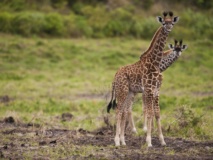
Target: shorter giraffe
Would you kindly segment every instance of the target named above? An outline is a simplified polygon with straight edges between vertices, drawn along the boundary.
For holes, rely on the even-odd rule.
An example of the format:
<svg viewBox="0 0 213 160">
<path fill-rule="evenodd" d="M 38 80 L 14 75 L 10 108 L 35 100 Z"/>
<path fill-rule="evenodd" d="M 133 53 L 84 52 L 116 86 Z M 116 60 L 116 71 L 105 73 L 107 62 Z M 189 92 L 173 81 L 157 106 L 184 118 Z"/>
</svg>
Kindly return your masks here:
<svg viewBox="0 0 213 160">
<path fill-rule="evenodd" d="M 178 59 L 181 54 L 183 50 L 187 49 L 187 45 L 182 45 L 182 40 L 179 41 L 179 45 L 178 46 L 178 41 L 176 40 L 174 41 L 175 43 L 174 47 L 172 44 L 169 44 L 168 48 L 169 46 L 170 50 L 165 51 L 163 55 L 163 57 L 161 61 L 160 68 L 160 72 L 163 72 L 164 71 L 169 67 Z"/>
</svg>

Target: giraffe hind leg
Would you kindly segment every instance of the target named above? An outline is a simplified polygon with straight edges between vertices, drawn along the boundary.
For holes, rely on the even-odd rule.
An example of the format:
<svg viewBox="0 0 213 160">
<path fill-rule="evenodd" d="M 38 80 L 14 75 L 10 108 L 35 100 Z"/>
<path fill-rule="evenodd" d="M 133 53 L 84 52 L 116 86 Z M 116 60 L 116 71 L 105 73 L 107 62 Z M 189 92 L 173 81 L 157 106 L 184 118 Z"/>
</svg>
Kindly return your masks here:
<svg viewBox="0 0 213 160">
<path fill-rule="evenodd" d="M 114 139 L 115 143 L 115 146 L 120 146 L 120 135 L 121 127 L 120 129 L 121 125 L 122 112 L 118 112 L 120 111 L 117 109 L 116 114 L 116 134 Z"/>
<path fill-rule="evenodd" d="M 123 114 L 121 126 L 121 133 L 120 137 L 121 139 L 121 143 L 122 145 L 126 145 L 125 140 L 125 136 L 124 138 L 125 134 L 126 122 L 128 115 L 129 109 L 130 109 L 133 102 L 134 94 L 135 93 L 129 92 L 128 93 L 128 94 L 123 105 L 124 109 L 123 107 Z"/>
<path fill-rule="evenodd" d="M 125 104 L 124 104 L 127 98 L 128 94 L 128 90 L 124 88 L 125 89 L 119 90 L 117 90 L 117 96 L 116 94 L 117 99 L 116 116 L 116 134 L 114 139 L 115 143 L 116 146 L 120 146 L 120 142 L 122 141 L 122 144 L 125 145 L 124 134 L 123 134 L 124 132 L 122 127 L 126 118 L 124 113 L 125 109 Z"/>
<path fill-rule="evenodd" d="M 135 94 L 131 94 L 133 95 L 130 95 L 130 105 L 128 107 L 128 125 L 131 131 L 131 132 L 136 133 L 137 133 L 136 126 L 135 128 L 134 120 L 132 114 L 132 107 L 134 99 Z"/>
<path fill-rule="evenodd" d="M 128 92 L 125 97 L 124 101 L 119 101 L 118 99 L 118 105 L 120 105 L 121 106 L 119 112 L 118 110 L 119 115 L 118 113 L 119 116 L 117 120 L 118 120 L 117 122 L 117 126 L 119 131 L 116 130 L 115 144 L 119 146 L 121 141 L 121 145 L 126 145 L 125 140 L 125 134 L 126 122 L 128 115 L 129 107 L 131 106 L 133 97 L 135 95 L 131 92 Z M 117 134 L 119 133 L 120 135 Z M 119 126 L 120 124 L 120 128 Z"/>
<path fill-rule="evenodd" d="M 132 114 L 132 110 L 130 109 L 129 108 L 128 115 L 128 120 L 129 124 L 128 122 L 130 128 L 133 133 L 137 133 L 137 130 L 135 126 L 134 121 Z"/>
</svg>

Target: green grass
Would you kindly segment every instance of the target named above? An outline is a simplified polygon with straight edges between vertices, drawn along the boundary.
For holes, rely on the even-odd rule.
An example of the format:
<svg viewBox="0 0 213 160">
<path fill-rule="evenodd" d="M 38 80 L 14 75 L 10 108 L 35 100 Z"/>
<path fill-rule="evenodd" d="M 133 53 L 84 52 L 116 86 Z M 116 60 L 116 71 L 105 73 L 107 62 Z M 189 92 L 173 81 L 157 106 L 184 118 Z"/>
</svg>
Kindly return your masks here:
<svg viewBox="0 0 213 160">
<path fill-rule="evenodd" d="M 0 103 L 0 118 L 12 116 L 21 121 L 55 125 L 59 127 L 72 129 L 85 128 L 83 129 L 94 130 L 103 125 L 103 115 L 107 113 L 105 108 L 108 102 L 104 97 L 109 96 L 111 88 L 111 83 L 116 72 L 119 67 L 138 61 L 141 53 L 148 47 L 149 42 L 144 40 L 123 38 L 103 39 L 47 39 L 34 37 L 30 38 L 22 38 L 18 36 L 1 35 L 0 44 L 0 96 L 7 95 L 12 99 L 8 104 Z M 177 62 L 170 67 L 164 74 L 164 78 L 160 98 L 162 120 L 164 128 L 167 129 L 170 124 L 173 127 L 171 133 L 164 133 L 170 136 L 182 136 L 190 139 L 189 127 L 182 131 L 177 130 L 177 122 L 174 116 L 176 109 L 182 106 L 187 106 L 196 113 L 195 118 L 204 115 L 199 123 L 194 129 L 192 138 L 197 139 L 213 139 L 210 126 L 213 122 L 212 118 L 213 114 L 212 106 L 213 102 L 213 80 L 212 67 L 213 69 L 212 46 L 213 44 L 211 40 L 198 40 L 196 41 L 184 41 L 188 48 L 182 55 Z M 139 132 L 141 132 L 142 124 L 141 96 L 138 95 L 133 109 L 134 115 Z M 71 122 L 62 122 L 60 118 L 61 114 L 69 111 L 74 116 Z M 167 43 L 173 43 L 172 37 Z M 111 113 L 113 121 L 114 114 Z M 199 126 L 201 130 L 197 129 Z"/>
</svg>

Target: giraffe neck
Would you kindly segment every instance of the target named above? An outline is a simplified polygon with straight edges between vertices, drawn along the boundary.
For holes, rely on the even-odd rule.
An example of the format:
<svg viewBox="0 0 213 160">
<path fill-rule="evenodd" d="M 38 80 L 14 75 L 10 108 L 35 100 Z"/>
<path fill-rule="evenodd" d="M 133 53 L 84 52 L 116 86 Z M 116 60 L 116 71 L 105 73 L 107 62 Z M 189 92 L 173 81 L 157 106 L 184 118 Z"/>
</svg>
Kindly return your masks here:
<svg viewBox="0 0 213 160">
<path fill-rule="evenodd" d="M 149 48 L 141 57 L 140 61 L 142 62 L 144 58 L 145 59 L 147 60 L 145 61 L 149 62 L 145 64 L 146 68 L 150 68 L 150 70 L 159 70 L 160 73 L 160 65 L 163 53 L 163 50 L 165 46 L 166 41 L 168 36 L 168 32 L 165 32 L 163 27 L 161 27 L 157 32 L 154 37 L 150 47 Z"/>
<path fill-rule="evenodd" d="M 169 51 L 164 52 L 163 57 L 161 60 L 160 67 L 159 65 L 160 71 L 161 72 L 163 72 L 164 71 L 176 61 L 180 55 L 180 54 L 177 53 L 171 50 L 167 50 Z"/>
<path fill-rule="evenodd" d="M 159 27 L 157 31 L 155 33 L 152 39 L 148 49 L 143 53 L 142 54 L 140 57 L 141 60 L 142 58 L 142 57 L 146 56 L 153 48 L 155 43 L 157 42 L 159 36 L 162 29 L 162 27 Z"/>
<path fill-rule="evenodd" d="M 163 50 L 165 46 L 166 41 L 169 34 L 167 31 L 166 33 L 163 27 L 160 27 L 156 32 L 152 39 L 151 43 L 148 49 L 141 55 L 140 60 L 141 60 L 146 57 L 146 58 L 150 59 L 151 63 L 158 67 L 160 63 L 162 58 Z"/>
</svg>

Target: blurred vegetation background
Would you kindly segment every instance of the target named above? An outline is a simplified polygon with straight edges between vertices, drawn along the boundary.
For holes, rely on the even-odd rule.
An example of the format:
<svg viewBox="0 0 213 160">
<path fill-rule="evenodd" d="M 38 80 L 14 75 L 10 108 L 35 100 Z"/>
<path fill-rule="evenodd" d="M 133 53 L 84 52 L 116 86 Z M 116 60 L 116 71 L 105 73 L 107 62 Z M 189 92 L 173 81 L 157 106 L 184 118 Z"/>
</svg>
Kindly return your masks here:
<svg viewBox="0 0 213 160">
<path fill-rule="evenodd" d="M 187 50 L 183 52 L 179 60 L 164 73 L 164 79 L 161 91 L 160 102 L 163 128 L 165 136 L 177 136 L 195 139 L 206 140 L 213 139 L 212 125 L 213 121 L 213 71 L 213 28 L 213 1 L 207 0 L 120 0 L 0 0 L 0 7 L 0 118 L 11 117 L 26 122 L 38 123 L 46 127 L 67 128 L 72 130 L 82 128 L 89 130 L 93 130 L 104 125 L 103 117 L 106 113 L 106 108 L 111 91 L 111 83 L 116 72 L 119 67 L 136 62 L 144 50 L 149 46 L 152 36 L 160 25 L 155 17 L 161 15 L 164 10 L 170 10 L 181 19 L 169 35 L 168 43 L 173 43 L 173 39 L 183 39 L 183 43 L 188 45 Z M 142 127 L 142 107 L 141 94 L 137 95 L 133 109 L 134 117 L 139 134 L 143 134 Z M 58 117 L 67 112 L 73 114 L 73 120 L 64 122 Z M 115 116 L 111 112 L 110 116 Z"/>
<path fill-rule="evenodd" d="M 116 0 L 55 0 L 14 0 L 10 1 L 6 0 L 0 0 L 0 32 L 13 34 L 17 34 L 28 37 L 33 35 L 37 36 L 66 37 L 90 37 L 94 38 L 115 37 L 120 37 L 127 36 L 146 39 L 150 39 L 155 31 L 159 24 L 156 23 L 155 16 L 161 15 L 163 10 L 170 10 L 174 11 L 174 14 L 180 16 L 180 24 L 176 26 L 172 35 L 177 38 L 190 39 L 206 38 L 213 39 L 213 32 L 212 28 L 213 24 L 213 18 L 209 17 L 213 14 L 213 1 L 205 0 L 190 0 L 186 1 L 182 0 Z"/>
</svg>

